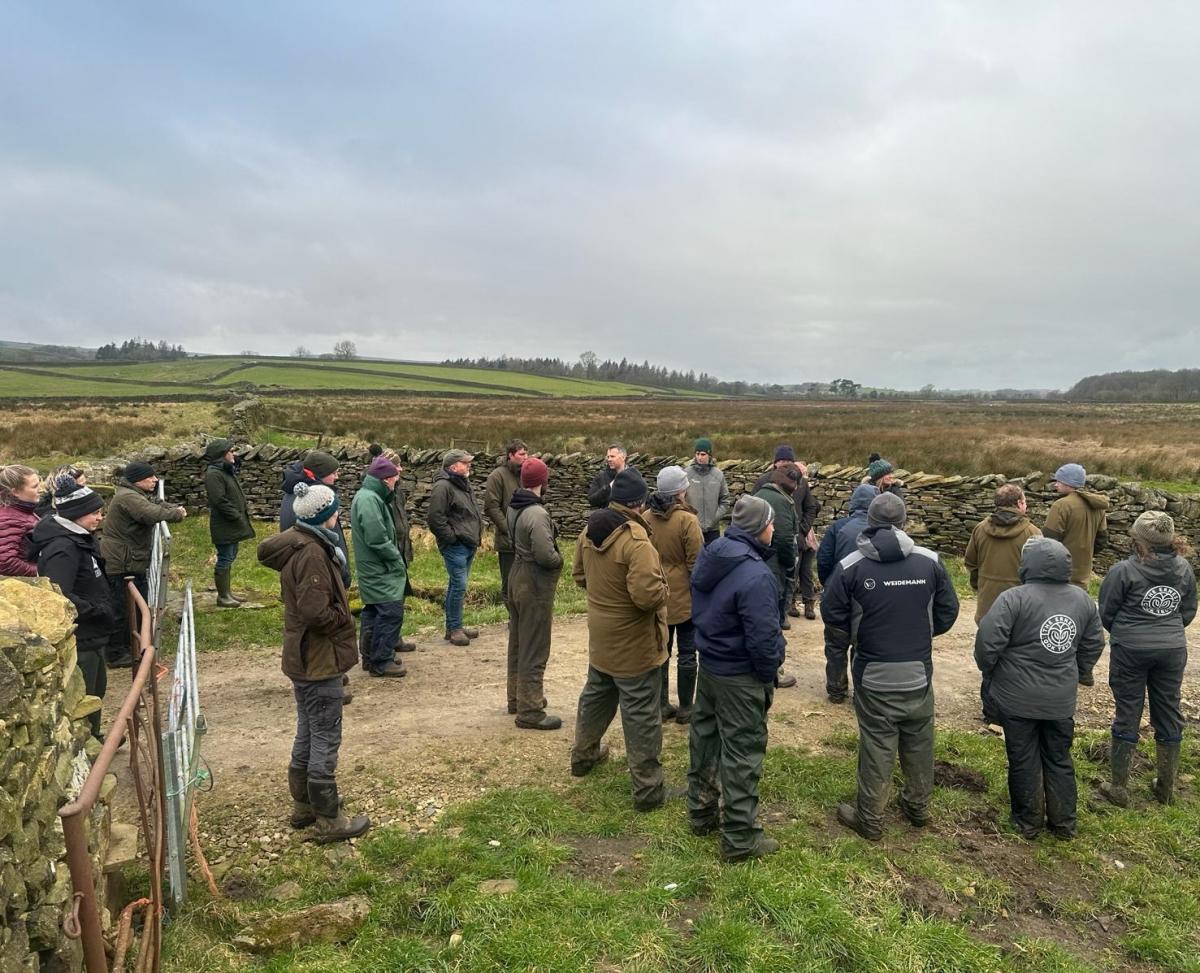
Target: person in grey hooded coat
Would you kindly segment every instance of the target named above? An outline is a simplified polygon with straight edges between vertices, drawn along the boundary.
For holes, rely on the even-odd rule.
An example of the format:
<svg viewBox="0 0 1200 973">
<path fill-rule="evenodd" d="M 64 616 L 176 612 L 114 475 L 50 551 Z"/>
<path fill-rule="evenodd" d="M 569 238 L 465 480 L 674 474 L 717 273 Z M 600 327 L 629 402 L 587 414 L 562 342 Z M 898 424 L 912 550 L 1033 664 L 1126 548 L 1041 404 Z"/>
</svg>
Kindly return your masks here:
<svg viewBox="0 0 1200 973">
<path fill-rule="evenodd" d="M 1184 722 L 1180 707 L 1181 687 L 1188 656 L 1185 630 L 1197 613 L 1197 593 L 1194 572 L 1183 554 L 1189 550 L 1185 540 L 1175 534 L 1174 520 L 1163 511 L 1146 511 L 1137 518 L 1131 531 L 1134 553 L 1127 559 L 1113 566 L 1106 575 L 1099 593 L 1100 617 L 1111 634 L 1110 683 L 1116 709 L 1112 727 L 1112 782 L 1100 786 L 1105 797 L 1121 806 L 1129 805 L 1128 781 L 1145 699 L 1149 697 L 1150 720 L 1154 729 L 1157 773 L 1153 791 L 1160 803 L 1171 803 L 1178 770 Z"/>
<path fill-rule="evenodd" d="M 1008 780 L 1012 824 L 1026 838 L 1035 838 L 1047 824 L 1056 837 L 1071 838 L 1076 832 L 1077 787 L 1071 754 L 1078 683 L 1087 680 L 1105 645 L 1098 611 L 1086 592 L 1071 584 L 1071 555 L 1062 543 L 1048 538 L 1031 538 L 1024 543 L 1018 572 L 1021 585 L 1002 592 L 979 623 L 975 648 L 975 661 L 987 679 L 988 703 L 1000 717 L 1009 764 Z"/>
</svg>

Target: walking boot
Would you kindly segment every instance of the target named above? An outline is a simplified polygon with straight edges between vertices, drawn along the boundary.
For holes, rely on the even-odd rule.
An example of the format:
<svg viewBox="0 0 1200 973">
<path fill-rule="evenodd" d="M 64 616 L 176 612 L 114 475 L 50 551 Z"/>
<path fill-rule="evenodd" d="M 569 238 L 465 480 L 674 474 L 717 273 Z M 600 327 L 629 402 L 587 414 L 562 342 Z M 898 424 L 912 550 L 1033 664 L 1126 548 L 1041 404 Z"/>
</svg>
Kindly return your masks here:
<svg viewBox="0 0 1200 973">
<path fill-rule="evenodd" d="M 784 630 L 789 630 L 792 628 L 791 623 L 786 613 L 785 613 L 781 619 L 780 624 L 780 628 Z"/>
<path fill-rule="evenodd" d="M 787 615 L 794 618 L 798 618 L 801 617 L 801 612 L 794 598 L 790 603 L 787 611 Z"/>
<path fill-rule="evenodd" d="M 518 717 L 515 721 L 515 725 L 519 728 L 537 730 L 556 730 L 561 728 L 562 724 L 562 720 L 557 716 L 544 713 L 540 719 L 528 720 Z"/>
<path fill-rule="evenodd" d="M 872 842 L 878 842 L 881 838 L 881 834 L 867 830 L 858 816 L 856 807 L 851 804 L 843 803 L 838 805 L 836 815 L 838 822 L 856 833 L 861 837 Z"/>
<path fill-rule="evenodd" d="M 467 635 L 464 629 L 458 629 L 451 631 L 447 631 L 445 635 L 445 640 L 456 646 L 469 646 L 471 640 L 469 635 Z"/>
<path fill-rule="evenodd" d="M 310 803 L 315 814 L 316 832 L 312 840 L 322 844 L 359 837 L 367 831 L 371 825 L 370 819 L 365 815 L 348 816 L 340 803 L 336 782 L 320 782 L 309 780 L 307 787 Z"/>
<path fill-rule="evenodd" d="M 292 828 L 299 829 L 305 828 L 315 823 L 316 817 L 309 799 L 308 788 L 307 770 L 303 768 L 288 767 L 288 782 L 289 790 L 293 803 L 292 813 L 289 822 Z"/>
<path fill-rule="evenodd" d="M 694 692 L 697 679 L 697 671 L 695 666 L 688 668 L 682 667 L 677 670 L 677 690 L 680 704 L 675 716 L 676 723 L 683 725 L 689 724 L 694 700 Z"/>
<path fill-rule="evenodd" d="M 1136 751 L 1136 743 L 1113 738 L 1110 757 L 1111 775 L 1111 782 L 1100 782 L 1099 791 L 1108 800 L 1119 807 L 1129 807 L 1128 783 L 1133 757 Z"/>
<path fill-rule="evenodd" d="M 473 640 L 479 637 L 481 631 L 476 627 L 468 627 L 464 626 L 461 630 L 462 632 L 468 639 Z"/>
<path fill-rule="evenodd" d="M 670 703 L 669 677 L 670 667 L 670 657 L 661 667 L 662 672 L 660 702 L 661 722 L 668 722 L 674 719 L 678 710 Z"/>
<path fill-rule="evenodd" d="M 797 683 L 797 678 L 793 675 L 787 674 L 781 669 L 777 671 L 776 684 L 776 688 L 789 688 L 794 687 Z"/>
<path fill-rule="evenodd" d="M 415 642 L 413 641 L 406 640 L 400 637 L 395 648 L 395 653 L 408 653 L 416 651 L 417 646 Z"/>
<path fill-rule="evenodd" d="M 369 669 L 370 675 L 377 677 L 386 677 L 397 678 L 407 676 L 407 670 L 403 664 L 398 664 L 392 660 L 377 669 L 375 668 Z"/>
<path fill-rule="evenodd" d="M 779 842 L 775 839 L 760 833 L 757 837 L 755 843 L 749 850 L 742 852 L 727 851 L 723 844 L 721 851 L 721 858 L 728 863 L 735 863 L 768 856 L 778 852 L 780 848 Z"/>
<path fill-rule="evenodd" d="M 579 777 L 584 777 L 589 773 L 597 766 L 607 761 L 610 756 L 610 749 L 607 743 L 602 742 L 599 746 L 597 756 L 594 761 L 587 763 L 572 761 L 570 772 L 572 776 Z"/>
<path fill-rule="evenodd" d="M 232 608 L 240 607 L 241 601 L 233 596 L 230 589 L 231 579 L 231 568 L 214 568 L 214 580 L 217 593 L 217 607 Z"/>
<path fill-rule="evenodd" d="M 804 618 L 807 620 L 816 620 L 815 601 L 814 599 L 804 599 L 803 603 L 804 607 Z"/>
<path fill-rule="evenodd" d="M 1156 742 L 1156 754 L 1157 776 L 1153 785 L 1154 794 L 1159 803 L 1166 805 L 1173 803 L 1174 797 L 1174 789 L 1178 773 L 1181 749 L 1180 741 L 1166 743 L 1162 742 Z"/>
</svg>

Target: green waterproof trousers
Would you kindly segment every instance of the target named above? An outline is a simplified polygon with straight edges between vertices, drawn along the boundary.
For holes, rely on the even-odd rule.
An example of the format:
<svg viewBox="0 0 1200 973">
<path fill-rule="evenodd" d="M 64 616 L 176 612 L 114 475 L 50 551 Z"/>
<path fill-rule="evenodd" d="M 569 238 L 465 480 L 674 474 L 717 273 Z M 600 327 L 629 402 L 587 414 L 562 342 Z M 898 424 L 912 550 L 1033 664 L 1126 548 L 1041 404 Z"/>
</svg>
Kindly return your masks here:
<svg viewBox="0 0 1200 973">
<path fill-rule="evenodd" d="M 934 701 L 932 684 L 923 689 L 907 692 L 877 692 L 856 685 L 853 699 L 859 727 L 857 815 L 864 831 L 877 836 L 882 832 L 883 814 L 888 798 L 889 786 L 898 752 L 904 782 L 899 799 L 900 808 L 912 820 L 924 820 L 933 786 Z"/>
</svg>

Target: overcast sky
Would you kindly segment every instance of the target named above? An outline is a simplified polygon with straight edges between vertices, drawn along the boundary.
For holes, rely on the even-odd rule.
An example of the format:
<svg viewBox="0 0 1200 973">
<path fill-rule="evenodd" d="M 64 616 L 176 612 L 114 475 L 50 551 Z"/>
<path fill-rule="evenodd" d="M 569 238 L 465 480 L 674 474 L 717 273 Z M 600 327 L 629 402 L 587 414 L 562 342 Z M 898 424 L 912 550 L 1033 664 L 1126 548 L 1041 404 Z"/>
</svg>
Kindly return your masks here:
<svg viewBox="0 0 1200 973">
<path fill-rule="evenodd" d="M 1061 387 L 1098 370 L 1199 365 L 1200 6 L 1193 3 L 617 3 L 277 3 L 9 1 L 0 13 L 0 338 L 93 345 L 137 334 L 207 352 L 289 353 L 300 343 L 321 352 L 348 336 L 363 354 L 426 360 L 494 354 L 627 357 L 748 380 L 791 382 L 839 378 L 895 387 Z"/>
</svg>

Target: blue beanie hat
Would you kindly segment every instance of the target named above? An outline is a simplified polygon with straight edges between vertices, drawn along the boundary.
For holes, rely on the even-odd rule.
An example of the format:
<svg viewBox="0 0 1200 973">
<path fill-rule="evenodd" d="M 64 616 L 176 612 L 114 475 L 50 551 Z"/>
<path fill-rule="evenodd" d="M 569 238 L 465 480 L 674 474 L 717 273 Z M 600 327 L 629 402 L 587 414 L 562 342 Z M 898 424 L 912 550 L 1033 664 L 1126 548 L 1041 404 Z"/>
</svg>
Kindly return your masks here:
<svg viewBox="0 0 1200 973">
<path fill-rule="evenodd" d="M 1055 481 L 1077 489 L 1083 488 L 1086 483 L 1086 473 L 1084 467 L 1076 463 L 1069 463 L 1060 467 L 1056 472 L 1054 477 Z"/>
</svg>

